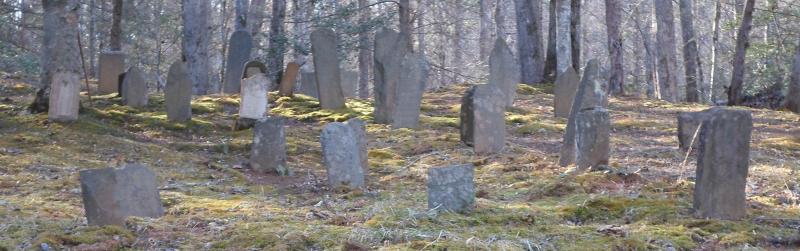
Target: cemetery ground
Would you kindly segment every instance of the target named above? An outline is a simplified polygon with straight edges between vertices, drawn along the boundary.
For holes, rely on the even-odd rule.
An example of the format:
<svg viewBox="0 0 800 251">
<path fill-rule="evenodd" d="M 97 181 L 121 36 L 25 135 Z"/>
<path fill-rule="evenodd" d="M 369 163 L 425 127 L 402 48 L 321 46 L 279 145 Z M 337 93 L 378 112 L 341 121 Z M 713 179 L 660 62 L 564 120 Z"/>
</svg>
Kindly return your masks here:
<svg viewBox="0 0 800 251">
<path fill-rule="evenodd" d="M 703 105 L 675 104 L 631 98 L 611 99 L 609 110 L 613 124 L 611 170 L 573 175 L 556 163 L 566 119 L 553 118 L 551 87 L 520 86 L 514 107 L 506 111 L 507 145 L 501 154 L 481 156 L 459 141 L 458 120 L 460 100 L 468 85 L 456 85 L 424 94 L 420 128 L 392 130 L 389 126 L 372 124 L 372 101 L 348 99 L 346 111 L 320 110 L 317 100 L 301 95 L 289 98 L 270 93 L 270 113 L 288 118 L 286 125 L 288 164 L 294 175 L 287 177 L 257 174 L 246 166 L 253 130 L 232 131 L 238 99 L 234 96 L 201 96 L 192 100 L 193 120 L 189 123 L 167 123 L 162 95 L 152 95 L 150 105 L 139 109 L 122 106 L 114 95 L 93 97 L 91 104 L 84 94 L 80 120 L 69 124 L 48 123 L 46 114 L 28 114 L 23 111 L 33 98 L 33 89 L 13 79 L 3 79 L 0 90 L 0 250 L 66 248 L 75 250 L 146 249 L 304 250 L 373 248 L 418 250 L 461 249 L 551 250 L 714 249 L 757 247 L 768 249 L 800 249 L 800 116 L 780 111 L 754 110 L 750 169 L 747 185 L 747 217 L 740 221 L 696 219 L 691 212 L 695 158 L 679 151 L 676 135 L 676 112 L 705 110 Z M 87 227 L 77 178 L 80 169 L 116 166 L 126 162 L 138 162 L 156 171 L 166 215 L 158 219 L 129 218 L 125 227 Z M 354 116 L 367 120 L 369 163 L 367 190 L 327 189 L 319 139 L 322 126 L 329 121 L 343 121 Z M 428 168 L 464 163 L 475 164 L 476 208 L 471 214 L 437 213 L 426 208 L 425 173 Z"/>
</svg>

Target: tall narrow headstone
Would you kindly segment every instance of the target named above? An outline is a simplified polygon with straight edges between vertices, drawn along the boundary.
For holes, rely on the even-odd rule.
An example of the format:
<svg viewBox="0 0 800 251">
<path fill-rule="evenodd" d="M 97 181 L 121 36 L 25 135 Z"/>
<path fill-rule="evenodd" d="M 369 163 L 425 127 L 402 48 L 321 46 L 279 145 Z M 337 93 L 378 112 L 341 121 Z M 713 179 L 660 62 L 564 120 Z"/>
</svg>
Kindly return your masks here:
<svg viewBox="0 0 800 251">
<path fill-rule="evenodd" d="M 125 72 L 125 54 L 120 51 L 108 51 L 100 53 L 98 65 L 99 69 L 98 90 L 98 94 L 102 95 L 119 92 L 118 88 L 121 83 L 119 80 L 119 75 Z"/>
<path fill-rule="evenodd" d="M 408 36 L 408 34 L 403 34 L 387 28 L 383 28 L 375 34 L 374 55 L 374 92 L 375 98 L 374 119 L 375 123 L 388 124 L 392 124 L 392 118 L 396 104 L 397 86 L 399 85 L 400 77 L 404 73 L 401 69 L 401 64 L 405 55 L 407 50 L 404 37 Z"/>
<path fill-rule="evenodd" d="M 250 165 L 255 171 L 263 173 L 275 173 L 281 175 L 291 175 L 286 162 L 287 157 L 286 152 L 286 142 L 284 128 L 284 122 L 282 118 L 278 117 L 267 117 L 256 121 L 254 128 L 254 135 L 250 159 Z"/>
<path fill-rule="evenodd" d="M 489 61 L 490 72 L 489 75 L 489 84 L 492 85 L 497 86 L 503 94 L 503 98 L 506 102 L 506 107 L 510 107 L 512 106 L 516 96 L 516 91 L 520 76 L 519 65 L 516 61 L 510 49 L 503 38 L 498 38 L 491 53 Z"/>
<path fill-rule="evenodd" d="M 239 119 L 248 119 L 254 121 L 265 117 L 268 111 L 268 96 L 269 80 L 266 74 L 266 67 L 260 62 L 256 61 L 252 61 L 247 64 L 243 78 L 241 89 L 241 97 L 239 111 Z"/>
<path fill-rule="evenodd" d="M 395 100 L 396 104 L 391 124 L 393 128 L 418 128 L 422 98 L 428 76 L 429 66 L 423 55 L 412 53 L 407 53 L 401 63 L 401 70 L 404 74 L 399 77 L 399 85 L 396 86 L 397 91 Z"/>
<path fill-rule="evenodd" d="M 707 120 L 708 116 L 704 110 L 700 112 L 680 112 L 678 115 L 678 128 L 677 132 L 678 134 L 679 148 L 683 151 L 688 151 L 690 144 L 696 150 L 698 146 L 699 128 L 702 123 Z M 694 139 L 694 144 L 691 143 Z M 697 135 L 697 138 L 694 137 Z"/>
<path fill-rule="evenodd" d="M 233 33 L 230 38 L 229 48 L 227 58 L 226 69 L 224 83 L 224 93 L 240 93 L 241 75 L 244 70 L 245 64 L 249 61 L 252 48 L 252 37 L 249 32 L 240 30 Z"/>
<path fill-rule="evenodd" d="M 318 90 L 315 74 L 314 72 L 307 72 L 301 71 L 301 84 L 298 92 L 305 95 L 315 98 L 319 99 Z"/>
<path fill-rule="evenodd" d="M 311 34 L 311 39 L 316 82 L 317 82 L 320 105 L 323 109 L 340 109 L 346 107 L 341 85 L 341 79 L 340 64 L 337 53 L 337 48 L 338 40 L 336 34 L 330 29 L 324 28 L 313 31 Z"/>
<path fill-rule="evenodd" d="M 295 85 L 300 68 L 300 65 L 294 62 L 287 63 L 287 65 L 283 75 L 281 81 L 279 88 L 279 96 L 284 97 L 292 97 L 294 93 Z"/>
<path fill-rule="evenodd" d="M 363 122 L 357 119 L 352 119 L 345 123 L 335 122 L 327 124 L 323 129 L 320 139 L 322 147 L 323 163 L 327 171 L 329 187 L 333 189 L 343 186 L 353 188 L 359 188 L 365 186 L 365 172 L 368 168 L 365 166 L 366 154 L 365 140 L 363 137 Z"/>
<path fill-rule="evenodd" d="M 52 121 L 68 122 L 77 120 L 78 118 L 80 103 L 80 85 L 79 74 L 72 72 L 58 71 L 53 74 L 49 99 L 48 119 Z"/>
<path fill-rule="evenodd" d="M 750 144 L 752 125 L 752 119 L 750 111 L 727 108 L 712 108 L 707 111 L 708 118 L 701 127 L 693 202 L 693 209 L 696 217 L 730 220 L 737 220 L 746 216 L 746 179 L 748 175 Z"/>
<path fill-rule="evenodd" d="M 125 74 L 122 86 L 123 89 L 122 94 L 122 101 L 124 105 L 132 107 L 138 107 L 147 106 L 148 102 L 148 92 L 147 83 L 144 78 L 144 75 L 138 67 L 131 67 Z"/>
<path fill-rule="evenodd" d="M 443 211 L 449 211 L 461 213 L 466 213 L 470 212 L 475 208 L 474 166 L 468 164 L 462 165 L 433 168 L 429 169 L 427 173 L 428 178 L 427 182 L 428 202 L 428 208 L 432 210 Z"/>
<path fill-rule="evenodd" d="M 496 153 L 502 150 L 505 145 L 505 110 L 506 104 L 505 97 L 497 87 L 483 84 L 471 87 L 462 99 L 462 103 L 460 115 L 460 133 L 462 142 L 473 147 L 475 152 L 479 154 L 485 154 Z"/>
<path fill-rule="evenodd" d="M 580 81 L 576 72 L 572 67 L 568 67 L 564 73 L 558 75 L 555 83 L 554 92 L 554 111 L 555 117 L 562 118 L 568 118 L 571 111 L 571 109 L 577 90 Z"/>
<path fill-rule="evenodd" d="M 592 170 L 601 170 L 607 167 L 609 163 L 610 151 L 610 132 L 611 126 L 609 114 L 607 110 L 603 108 L 588 108 L 578 112 L 576 119 L 577 170 L 585 170 L 589 168 Z"/>
<path fill-rule="evenodd" d="M 124 225 L 127 218 L 132 216 L 158 218 L 164 215 L 164 210 L 161 203 L 156 176 L 150 169 L 138 164 L 127 164 L 119 169 L 111 168 L 82 170 L 79 174 L 84 207 L 89 225 Z"/>
<path fill-rule="evenodd" d="M 167 82 L 165 88 L 165 100 L 168 120 L 174 122 L 185 122 L 191 120 L 192 114 L 191 107 L 192 89 L 192 85 L 188 77 L 185 63 L 181 60 L 177 60 L 170 67 L 167 78 Z"/>
<path fill-rule="evenodd" d="M 563 138 L 563 144 L 561 148 L 559 159 L 559 165 L 563 167 L 575 163 L 577 146 L 576 143 L 576 122 L 575 118 L 578 112 L 586 108 L 605 108 L 607 103 L 605 96 L 605 91 L 602 77 L 600 76 L 598 63 L 596 59 L 593 59 L 588 62 L 581 82 L 575 95 L 568 120 L 567 126 Z"/>
<path fill-rule="evenodd" d="M 342 72 L 341 77 L 341 81 L 343 93 L 345 97 L 353 98 L 357 96 L 358 76 L 358 72 L 346 70 Z"/>
</svg>

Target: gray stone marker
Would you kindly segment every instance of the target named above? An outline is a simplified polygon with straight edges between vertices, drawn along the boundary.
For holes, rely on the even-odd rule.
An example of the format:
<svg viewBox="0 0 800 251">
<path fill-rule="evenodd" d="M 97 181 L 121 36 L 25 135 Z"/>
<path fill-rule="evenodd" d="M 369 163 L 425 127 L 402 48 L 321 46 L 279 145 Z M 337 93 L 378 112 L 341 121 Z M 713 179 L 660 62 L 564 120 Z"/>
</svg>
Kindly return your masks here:
<svg viewBox="0 0 800 251">
<path fill-rule="evenodd" d="M 386 124 L 391 124 L 396 104 L 397 86 L 399 85 L 400 77 L 403 73 L 401 69 L 401 64 L 405 55 L 407 50 L 404 37 L 409 36 L 387 28 L 383 28 L 375 34 L 374 55 L 374 94 L 375 98 L 374 117 L 375 123 Z"/>
<path fill-rule="evenodd" d="M 489 59 L 489 66 L 490 70 L 488 83 L 491 85 L 497 86 L 504 95 L 503 99 L 506 101 L 506 107 L 510 107 L 512 106 L 516 96 L 516 91 L 520 76 L 519 65 L 516 61 L 511 51 L 506 43 L 502 38 L 497 38 Z"/>
<path fill-rule="evenodd" d="M 161 204 L 156 176 L 150 169 L 138 164 L 127 164 L 119 169 L 111 168 L 83 170 L 79 173 L 84 207 L 89 225 L 124 225 L 126 219 L 131 216 L 157 218 L 164 215 L 164 210 Z"/>
<path fill-rule="evenodd" d="M 316 82 L 317 82 L 320 105 L 323 109 L 341 109 L 346 107 L 345 103 L 345 99 L 342 91 L 340 67 L 337 52 L 337 48 L 338 40 L 336 34 L 330 29 L 325 28 L 316 30 L 311 33 L 311 39 Z"/>
<path fill-rule="evenodd" d="M 699 112 L 680 112 L 678 115 L 678 129 L 677 133 L 679 144 L 679 148 L 683 151 L 688 151 L 690 145 L 692 145 L 693 138 L 695 141 L 693 145 L 693 149 L 697 149 L 698 145 L 699 137 L 699 133 L 698 129 L 702 123 L 708 119 L 708 114 L 704 111 Z M 697 132 L 697 139 L 694 139 Z"/>
<path fill-rule="evenodd" d="M 577 90 L 580 81 L 576 72 L 572 67 L 568 67 L 568 69 L 557 77 L 554 88 L 554 113 L 555 117 L 564 118 L 568 118 L 571 111 L 571 109 Z"/>
<path fill-rule="evenodd" d="M 250 165 L 255 171 L 263 173 L 275 173 L 281 175 L 291 175 L 286 162 L 287 157 L 286 152 L 286 142 L 284 128 L 284 120 L 279 117 L 270 117 L 259 119 L 255 124 L 254 131 L 254 135 L 250 159 Z"/>
<path fill-rule="evenodd" d="M 365 184 L 365 170 L 367 170 L 365 164 L 367 156 L 365 139 L 361 137 L 364 131 L 363 122 L 357 119 L 352 119 L 345 123 L 335 122 L 329 123 L 324 127 L 320 138 L 322 147 L 323 163 L 327 171 L 329 188 L 334 189 L 343 186 L 353 188 L 362 188 Z"/>
<path fill-rule="evenodd" d="M 125 74 L 122 86 L 122 103 L 127 106 L 134 107 L 140 107 L 147 106 L 148 102 L 148 90 L 147 83 L 144 78 L 144 75 L 138 67 L 131 67 Z"/>
<path fill-rule="evenodd" d="M 124 73 L 126 69 L 125 66 L 125 54 L 120 51 L 106 51 L 99 54 L 98 68 L 99 66 L 98 72 L 99 76 L 98 83 L 98 94 L 103 95 L 119 92 L 118 88 L 121 83 L 119 81 L 119 75 Z"/>
<path fill-rule="evenodd" d="M 58 71 L 53 74 L 49 99 L 48 118 L 50 121 L 65 122 L 74 121 L 78 119 L 80 104 L 80 77 L 78 73 Z"/>
<path fill-rule="evenodd" d="M 186 65 L 183 61 L 178 60 L 170 66 L 167 78 L 167 82 L 165 88 L 165 100 L 168 120 L 174 122 L 185 122 L 191 120 L 192 114 L 191 107 L 192 89 L 192 85 L 188 76 Z"/>
<path fill-rule="evenodd" d="M 470 146 L 473 146 L 475 153 L 480 154 L 488 154 L 500 152 L 505 147 L 505 110 L 506 104 L 505 97 L 497 87 L 490 85 L 476 85 L 471 87 L 462 99 L 462 104 L 460 114 L 460 131 L 461 141 Z"/>
<path fill-rule="evenodd" d="M 283 75 L 281 79 L 281 82 L 279 87 L 279 91 L 278 95 L 282 97 L 292 97 L 294 93 L 295 85 L 300 68 L 300 65 L 294 62 L 287 63 L 287 65 Z"/>
<path fill-rule="evenodd" d="M 318 90 L 318 86 L 317 88 L 315 73 L 313 72 L 305 72 L 301 71 L 300 76 L 301 74 L 301 84 L 298 92 L 305 95 L 315 98 L 319 99 Z"/>
<path fill-rule="evenodd" d="M 708 118 L 701 127 L 693 202 L 693 208 L 696 217 L 705 218 L 712 218 L 728 220 L 737 220 L 746 216 L 746 196 L 745 192 L 750 158 L 749 158 L 752 123 L 751 111 L 726 108 L 712 108 L 707 110 Z"/>
<path fill-rule="evenodd" d="M 417 128 L 419 124 L 420 111 L 421 107 L 421 102 L 428 76 L 429 68 L 428 64 L 424 56 L 414 53 L 409 53 L 405 55 L 401 65 L 401 70 L 403 73 L 400 77 L 396 90 L 395 105 L 391 124 L 393 128 Z"/>
<path fill-rule="evenodd" d="M 445 167 L 433 168 L 429 169 L 427 174 L 428 208 L 440 211 L 449 211 L 463 213 L 468 213 L 475 209 L 474 167 L 470 164 L 464 165 L 460 165 Z"/>
<path fill-rule="evenodd" d="M 603 78 L 600 76 L 598 63 L 596 59 L 591 59 L 587 64 L 583 78 L 576 93 L 571 109 L 563 139 L 563 144 L 560 152 L 559 165 L 563 167 L 575 163 L 577 146 L 576 141 L 576 122 L 575 118 L 578 112 L 587 108 L 605 108 L 607 104 Z"/>
<path fill-rule="evenodd" d="M 268 111 L 268 96 L 269 80 L 265 72 L 265 67 L 262 68 L 263 64 L 256 61 L 248 63 L 241 86 L 241 97 L 239 111 L 239 119 L 247 119 L 258 120 L 265 117 Z"/>
<path fill-rule="evenodd" d="M 344 97 L 352 98 L 357 97 L 358 77 L 358 72 L 346 70 L 342 72 L 341 77 L 341 81 L 343 93 Z"/>
<path fill-rule="evenodd" d="M 585 170 L 591 168 L 591 170 L 602 170 L 608 168 L 610 153 L 610 134 L 611 126 L 609 114 L 607 110 L 603 108 L 588 108 L 579 112 L 576 117 L 577 166 L 578 170 Z"/>
<path fill-rule="evenodd" d="M 240 93 L 241 75 L 244 70 L 245 64 L 249 61 L 253 44 L 252 37 L 249 32 L 240 30 L 233 33 L 230 38 L 229 48 L 227 58 L 226 69 L 224 83 L 224 93 Z"/>
</svg>

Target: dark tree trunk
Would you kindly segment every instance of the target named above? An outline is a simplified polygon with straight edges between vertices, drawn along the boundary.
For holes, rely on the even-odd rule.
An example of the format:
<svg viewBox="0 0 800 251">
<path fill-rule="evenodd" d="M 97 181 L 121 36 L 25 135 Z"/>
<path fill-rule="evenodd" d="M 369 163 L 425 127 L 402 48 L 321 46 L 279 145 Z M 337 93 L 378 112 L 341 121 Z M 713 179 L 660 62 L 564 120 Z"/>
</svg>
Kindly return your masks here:
<svg viewBox="0 0 800 251">
<path fill-rule="evenodd" d="M 732 106 L 741 104 L 742 100 L 742 93 L 744 77 L 746 52 L 749 47 L 749 34 L 752 27 L 752 23 L 755 0 L 747 0 L 743 15 L 742 22 L 737 35 L 735 54 L 733 60 L 733 66 L 731 82 L 728 91 L 728 105 Z"/>
</svg>

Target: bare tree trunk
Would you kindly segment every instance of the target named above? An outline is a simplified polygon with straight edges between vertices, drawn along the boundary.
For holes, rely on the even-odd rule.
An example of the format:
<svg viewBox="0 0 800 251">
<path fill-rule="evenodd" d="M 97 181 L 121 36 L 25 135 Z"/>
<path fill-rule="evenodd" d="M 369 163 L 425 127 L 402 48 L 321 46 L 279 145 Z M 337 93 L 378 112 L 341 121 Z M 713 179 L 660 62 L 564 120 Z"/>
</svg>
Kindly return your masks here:
<svg viewBox="0 0 800 251">
<path fill-rule="evenodd" d="M 110 35 L 110 50 L 115 51 L 121 51 L 121 39 L 122 29 L 121 25 L 123 9 L 123 0 L 114 0 L 113 3 L 112 25 Z"/>
<path fill-rule="evenodd" d="M 582 40 L 581 31 L 581 0 L 571 0 L 570 9 L 571 14 L 570 17 L 571 49 L 572 67 L 576 72 L 580 72 L 581 64 L 581 38 Z"/>
<path fill-rule="evenodd" d="M 272 16 L 270 21 L 269 44 L 267 55 L 268 78 L 272 81 L 271 87 L 277 88 L 277 83 L 279 83 L 283 73 L 283 67 L 285 50 L 285 46 L 287 39 L 285 35 L 285 27 L 284 22 L 286 14 L 286 0 L 274 0 L 272 3 Z"/>
<path fill-rule="evenodd" d="M 717 68 L 719 61 L 719 54 L 718 50 L 719 44 L 720 23 L 721 15 L 721 4 L 720 0 L 715 0 L 715 11 L 713 23 L 713 31 L 711 49 L 712 56 L 711 57 L 711 69 L 709 85 L 709 99 L 712 104 L 716 104 L 717 102 L 716 87 L 718 79 L 718 73 Z"/>
<path fill-rule="evenodd" d="M 247 26 L 247 20 L 248 4 L 247 0 L 235 0 L 235 22 L 234 26 L 236 31 L 243 30 L 245 30 Z M 222 5 L 225 6 L 225 4 Z"/>
<path fill-rule="evenodd" d="M 491 34 L 490 30 L 491 24 L 491 12 L 492 10 L 490 0 L 479 0 L 480 10 L 480 23 L 479 42 L 480 50 L 479 55 L 482 62 L 487 62 L 489 52 L 490 48 L 490 41 L 495 41 L 490 38 Z"/>
<path fill-rule="evenodd" d="M 541 2 L 538 0 L 515 0 L 518 38 L 517 41 L 518 51 L 521 67 L 521 82 L 527 84 L 536 84 L 542 82 L 543 59 L 542 54 L 542 43 L 540 26 L 541 18 Z"/>
<path fill-rule="evenodd" d="M 800 113 L 800 45 L 798 45 L 795 55 L 793 69 L 791 74 L 791 78 L 789 87 L 789 91 L 787 95 L 787 108 L 791 111 L 796 113 Z"/>
<path fill-rule="evenodd" d="M 57 1 L 49 0 L 42 0 L 42 6 L 44 11 L 43 16 L 42 44 L 40 58 L 40 85 L 35 97 L 29 108 L 30 112 L 35 113 L 47 112 L 49 107 L 49 102 L 51 87 L 51 83 L 56 72 L 65 72 L 79 74 L 80 61 L 79 48 L 77 43 L 78 29 L 78 11 L 80 7 L 78 0 L 61 0 Z"/>
<path fill-rule="evenodd" d="M 605 0 L 607 33 L 609 56 L 611 65 L 610 69 L 609 90 L 610 94 L 619 96 L 624 94 L 624 90 L 623 47 L 622 49 L 623 43 L 620 27 L 621 23 L 620 16 L 621 7 L 618 0 Z"/>
<path fill-rule="evenodd" d="M 694 33 L 693 10 L 692 0 L 680 0 L 680 5 L 681 21 L 684 50 L 684 60 L 686 79 L 686 102 L 699 102 L 698 78 L 699 74 L 698 73 L 701 69 L 698 52 L 697 39 Z"/>
<path fill-rule="evenodd" d="M 210 5 L 210 1 L 182 0 L 183 37 L 182 44 L 182 56 L 186 61 L 188 73 L 192 82 L 193 89 L 193 93 L 197 95 L 204 95 L 208 93 L 210 87 L 209 76 L 209 43 L 210 38 L 209 33 Z"/>
<path fill-rule="evenodd" d="M 358 92 L 358 96 L 363 99 L 369 98 L 369 80 L 370 73 L 371 51 L 368 32 L 365 30 L 358 34 L 359 41 L 358 60 L 359 75 Z M 368 1 L 366 0 L 358 0 L 358 7 L 361 12 L 359 16 L 359 23 L 366 23 L 369 21 L 370 11 L 367 7 Z"/>
<path fill-rule="evenodd" d="M 412 32 L 411 7 L 409 0 L 400 0 L 399 11 L 399 28 L 401 33 L 406 34 L 404 37 L 407 39 L 407 46 L 410 51 L 413 51 L 413 44 L 411 32 Z M 455 1 L 461 1 L 457 0 Z"/>
<path fill-rule="evenodd" d="M 733 60 L 733 69 L 731 81 L 728 94 L 728 105 L 732 106 L 741 104 L 742 100 L 742 93 L 744 77 L 745 61 L 746 52 L 749 46 L 749 34 L 752 27 L 752 23 L 755 0 L 747 0 L 740 28 L 737 35 L 735 54 Z"/>
<path fill-rule="evenodd" d="M 655 0 L 655 8 L 657 23 L 657 35 L 658 63 L 659 89 L 661 93 L 661 98 L 669 102 L 678 102 L 677 85 L 677 75 L 676 42 L 674 30 L 674 24 L 673 9 L 671 0 Z"/>
<path fill-rule="evenodd" d="M 556 77 L 557 56 L 556 55 L 556 4 L 556 0 L 550 0 L 549 7 L 549 19 L 546 57 L 543 74 L 544 81 L 549 82 L 554 82 Z"/>
<path fill-rule="evenodd" d="M 557 67 L 557 74 L 560 74 L 564 72 L 570 67 L 572 67 L 572 54 L 571 23 L 571 6 L 569 0 L 558 0 L 557 5 L 556 41 Z"/>
</svg>

